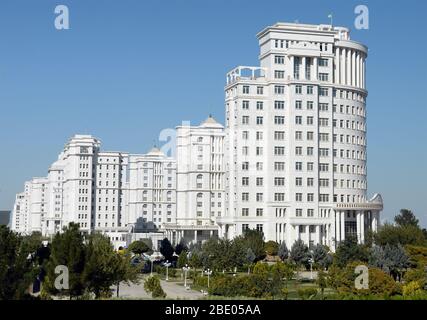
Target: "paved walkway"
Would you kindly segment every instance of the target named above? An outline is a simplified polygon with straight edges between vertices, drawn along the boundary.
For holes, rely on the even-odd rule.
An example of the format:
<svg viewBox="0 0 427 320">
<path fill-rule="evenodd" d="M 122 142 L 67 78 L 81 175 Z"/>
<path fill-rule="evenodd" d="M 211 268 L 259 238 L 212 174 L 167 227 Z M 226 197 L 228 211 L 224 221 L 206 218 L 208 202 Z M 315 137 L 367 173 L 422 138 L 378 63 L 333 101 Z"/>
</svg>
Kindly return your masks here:
<svg viewBox="0 0 427 320">
<path fill-rule="evenodd" d="M 163 289 L 167 295 L 167 299 L 195 300 L 203 298 L 203 294 L 200 292 L 192 290 L 186 290 L 181 282 L 166 282 L 165 280 L 161 280 L 161 285 Z M 120 287 L 119 297 L 126 299 L 151 299 L 151 294 L 147 294 L 144 289 L 144 283 L 142 279 L 139 285 L 132 284 L 128 285 L 124 284 L 121 284 Z"/>
</svg>

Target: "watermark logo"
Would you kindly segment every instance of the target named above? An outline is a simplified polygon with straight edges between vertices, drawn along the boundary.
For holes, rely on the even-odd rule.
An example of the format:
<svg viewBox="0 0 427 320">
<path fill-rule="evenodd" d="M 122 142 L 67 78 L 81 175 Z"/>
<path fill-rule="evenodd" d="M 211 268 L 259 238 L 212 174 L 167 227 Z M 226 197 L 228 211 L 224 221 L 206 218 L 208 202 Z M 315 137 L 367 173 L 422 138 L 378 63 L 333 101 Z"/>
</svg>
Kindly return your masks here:
<svg viewBox="0 0 427 320">
<path fill-rule="evenodd" d="M 358 5 L 357 7 L 356 5 L 354 12 L 357 16 L 356 16 L 354 24 L 356 29 L 359 30 L 368 30 L 369 28 L 369 10 L 367 6 L 365 5 Z"/>
<path fill-rule="evenodd" d="M 67 30 L 70 28 L 69 25 L 69 10 L 67 6 L 65 5 L 57 5 L 55 9 L 55 14 L 59 15 L 57 16 L 56 17 L 54 23 L 56 29 L 59 30 Z"/>
<path fill-rule="evenodd" d="M 69 270 L 67 266 L 62 265 L 58 265 L 55 269 L 55 274 L 59 274 L 56 278 L 54 283 L 54 287 L 58 290 L 68 290 L 69 288 Z"/>
<path fill-rule="evenodd" d="M 355 280 L 355 287 L 357 290 L 361 290 L 365 289 L 365 290 L 369 289 L 369 270 L 367 266 L 363 265 L 360 265 L 355 268 L 355 274 L 359 274 L 358 275 Z"/>
</svg>

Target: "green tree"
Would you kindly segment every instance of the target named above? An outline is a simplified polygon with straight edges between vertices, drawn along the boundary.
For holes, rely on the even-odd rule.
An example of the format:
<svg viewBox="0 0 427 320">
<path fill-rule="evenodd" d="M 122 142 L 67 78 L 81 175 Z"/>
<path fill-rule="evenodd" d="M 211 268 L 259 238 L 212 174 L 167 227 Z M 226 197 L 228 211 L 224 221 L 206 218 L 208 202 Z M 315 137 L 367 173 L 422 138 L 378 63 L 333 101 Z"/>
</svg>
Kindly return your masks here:
<svg viewBox="0 0 427 320">
<path fill-rule="evenodd" d="M 303 266 L 301 265 L 307 266 L 309 258 L 309 252 L 308 248 L 301 239 L 299 239 L 292 245 L 290 255 L 291 260 L 295 262 L 297 266 Z"/>
<path fill-rule="evenodd" d="M 312 255 L 314 261 L 314 265 L 316 268 L 327 269 L 332 263 L 332 257 L 329 253 L 327 248 L 324 246 L 320 244 L 319 244 L 314 247 Z"/>
<path fill-rule="evenodd" d="M 95 233 L 90 236 L 86 251 L 86 260 L 83 276 L 84 281 L 88 290 L 94 293 L 96 298 L 109 298 L 112 294 L 111 287 L 116 284 L 116 291 L 118 297 L 120 282 L 131 283 L 129 282 L 138 283 L 138 272 L 136 267 L 132 267 L 129 256 L 122 255 L 115 252 L 109 238 L 99 233 Z"/>
<path fill-rule="evenodd" d="M 37 267 L 33 263 L 33 259 L 28 259 L 30 253 L 33 253 L 34 248 L 26 248 L 23 244 L 23 238 L 14 232 L 10 230 L 5 226 L 0 226 L 0 300 L 24 299 L 27 295 L 27 290 L 30 285 L 34 281 L 38 271 Z"/>
<path fill-rule="evenodd" d="M 180 243 L 176 245 L 175 252 L 178 255 L 182 255 L 180 254 L 184 251 L 188 252 L 188 247 L 186 243 L 184 238 L 181 238 Z"/>
<path fill-rule="evenodd" d="M 51 252 L 47 266 L 47 272 L 48 278 L 52 281 L 56 278 L 55 269 L 59 265 L 67 266 L 69 271 L 69 290 L 64 290 L 59 292 L 53 287 L 51 281 L 46 284 L 50 287 L 46 288 L 49 293 L 58 293 L 62 295 L 69 295 L 70 299 L 74 297 L 80 296 L 84 293 L 85 285 L 82 276 L 84 270 L 85 264 L 86 249 L 84 243 L 84 239 L 79 229 L 79 225 L 71 222 L 68 227 L 64 227 L 63 233 L 57 233 L 53 239 L 51 246 Z"/>
<path fill-rule="evenodd" d="M 279 247 L 279 244 L 277 242 L 273 241 L 269 241 L 265 243 L 265 252 L 268 254 L 266 255 L 275 256 L 278 254 Z"/>
<path fill-rule="evenodd" d="M 257 230 L 250 229 L 246 229 L 244 233 L 242 239 L 245 248 L 251 248 L 256 257 L 256 261 L 261 260 L 265 257 L 264 238 L 264 237 L 263 233 Z M 239 239 L 235 239 L 235 241 L 239 241 Z"/>
<path fill-rule="evenodd" d="M 129 251 L 139 256 L 151 250 L 151 249 L 145 242 L 141 240 L 138 240 L 133 242 L 129 245 L 128 250 Z"/>
<path fill-rule="evenodd" d="M 167 238 L 165 238 L 161 241 L 160 246 L 160 253 L 164 256 L 166 260 L 172 261 L 173 255 L 175 251 L 175 250 L 170 242 Z"/>
<path fill-rule="evenodd" d="M 419 221 L 416 217 L 411 210 L 405 209 L 401 209 L 399 214 L 395 216 L 394 220 L 397 225 L 403 227 L 408 226 L 419 227 Z"/>
<path fill-rule="evenodd" d="M 153 298 L 164 298 L 166 297 L 166 293 L 162 289 L 159 277 L 155 276 L 150 276 L 145 280 L 144 285 L 144 289 L 147 293 L 151 293 Z"/>
<path fill-rule="evenodd" d="M 254 261 L 255 261 L 256 257 L 251 248 L 248 248 L 246 254 L 246 261 L 248 265 L 248 275 L 250 272 L 250 268 Z"/>
<path fill-rule="evenodd" d="M 137 267 L 131 265 L 130 256 L 120 254 L 116 253 L 114 257 L 113 266 L 113 281 L 116 285 L 116 296 L 119 297 L 120 285 L 122 282 L 129 285 L 130 283 L 139 284 L 139 271 Z"/>
<path fill-rule="evenodd" d="M 278 251 L 278 255 L 282 261 L 288 259 L 289 255 L 289 251 L 287 247 L 285 242 L 283 241 L 280 245 Z"/>
<path fill-rule="evenodd" d="M 366 247 L 357 243 L 356 239 L 352 238 L 347 238 L 339 244 L 334 257 L 334 263 L 338 266 L 342 268 L 346 266 L 350 262 L 354 261 L 358 261 L 367 262 L 369 259 L 369 255 L 368 251 Z"/>
<path fill-rule="evenodd" d="M 422 230 L 418 227 L 410 224 L 401 226 L 402 225 L 394 225 L 386 223 L 380 227 L 377 233 L 373 235 L 375 244 L 382 246 L 389 244 L 395 246 L 399 244 L 404 246 L 407 245 L 415 245 L 422 246 L 426 244 L 426 241 Z"/>
<path fill-rule="evenodd" d="M 322 300 L 324 297 L 324 292 L 327 287 L 327 282 L 328 284 L 327 277 L 327 276 L 325 272 L 323 271 L 319 271 L 317 276 L 316 283 L 318 286 L 321 292 Z"/>
<path fill-rule="evenodd" d="M 180 268 L 186 267 L 184 266 L 188 264 L 187 252 L 185 251 L 183 251 L 179 256 L 177 263 L 177 267 Z M 197 266 L 192 266 L 195 267 Z"/>
</svg>

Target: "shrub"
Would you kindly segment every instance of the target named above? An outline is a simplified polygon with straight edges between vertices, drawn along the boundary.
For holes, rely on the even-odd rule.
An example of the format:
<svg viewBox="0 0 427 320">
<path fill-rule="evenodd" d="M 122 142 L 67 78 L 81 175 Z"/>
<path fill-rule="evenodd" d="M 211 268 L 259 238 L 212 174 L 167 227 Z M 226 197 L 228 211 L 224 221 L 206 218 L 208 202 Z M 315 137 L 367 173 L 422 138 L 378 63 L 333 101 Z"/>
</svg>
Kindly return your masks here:
<svg viewBox="0 0 427 320">
<path fill-rule="evenodd" d="M 297 293 L 299 297 L 303 300 L 309 300 L 314 298 L 317 294 L 317 289 L 312 287 L 308 287 L 310 288 L 302 288 L 298 289 Z"/>
<path fill-rule="evenodd" d="M 151 293 L 153 298 L 165 298 L 166 294 L 163 290 L 160 283 L 160 279 L 156 276 L 150 276 L 145 280 L 144 285 L 144 289 L 147 293 Z"/>
<path fill-rule="evenodd" d="M 403 291 L 402 289 L 403 295 L 403 296 L 407 297 L 408 296 L 414 296 L 423 294 L 423 291 L 418 281 L 413 281 L 403 286 Z"/>
<path fill-rule="evenodd" d="M 416 269 L 411 269 L 406 272 L 404 276 L 404 279 L 405 283 L 416 282 L 420 285 L 421 289 L 422 288 L 426 285 L 427 279 L 426 270 L 425 272 L 424 268 L 418 268 Z"/>
<path fill-rule="evenodd" d="M 265 250 L 267 254 L 268 255 L 272 256 L 276 256 L 278 254 L 279 246 L 277 242 L 273 241 L 269 241 L 265 243 Z"/>
</svg>

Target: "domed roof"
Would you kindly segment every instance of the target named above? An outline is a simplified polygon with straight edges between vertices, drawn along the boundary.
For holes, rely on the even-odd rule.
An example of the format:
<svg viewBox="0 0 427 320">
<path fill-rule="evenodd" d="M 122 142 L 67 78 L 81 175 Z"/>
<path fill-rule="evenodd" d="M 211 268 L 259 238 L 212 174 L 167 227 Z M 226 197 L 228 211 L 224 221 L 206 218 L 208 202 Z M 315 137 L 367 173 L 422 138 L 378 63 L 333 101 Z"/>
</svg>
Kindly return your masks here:
<svg viewBox="0 0 427 320">
<path fill-rule="evenodd" d="M 164 156 L 164 153 L 156 146 L 155 146 L 146 154 L 149 156 Z"/>
<path fill-rule="evenodd" d="M 209 117 L 199 125 L 202 127 L 208 127 L 219 128 L 223 128 L 223 126 L 215 120 L 212 116 L 213 115 L 209 115 Z"/>
</svg>

